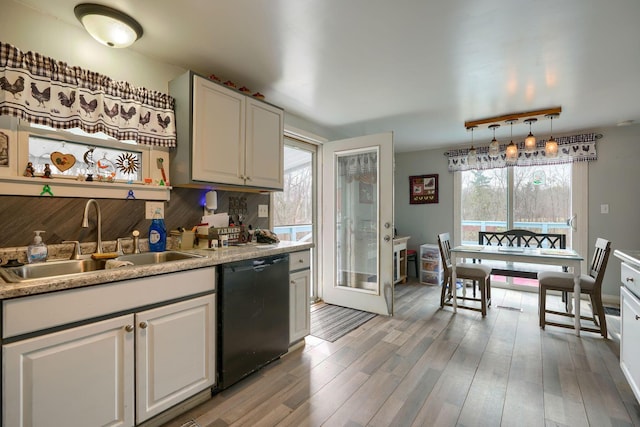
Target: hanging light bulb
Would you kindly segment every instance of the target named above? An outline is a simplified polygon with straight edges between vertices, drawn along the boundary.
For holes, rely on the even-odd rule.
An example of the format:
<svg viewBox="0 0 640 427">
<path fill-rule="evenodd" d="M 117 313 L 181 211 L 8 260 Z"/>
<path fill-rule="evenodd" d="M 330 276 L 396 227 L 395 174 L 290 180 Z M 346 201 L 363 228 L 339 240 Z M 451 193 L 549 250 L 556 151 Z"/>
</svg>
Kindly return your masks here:
<svg viewBox="0 0 640 427">
<path fill-rule="evenodd" d="M 506 162 L 509 164 L 515 164 L 517 160 L 518 156 L 518 150 L 517 146 L 513 143 L 512 136 L 513 123 L 518 120 L 516 119 L 506 121 L 511 124 L 511 140 L 507 147 L 506 148 L 505 152 L 506 156 Z"/>
<path fill-rule="evenodd" d="M 471 131 L 471 147 L 468 152 L 467 158 L 467 162 L 469 166 L 476 166 L 477 162 L 477 152 L 473 145 L 473 133 L 476 126 L 471 126 L 467 128 L 467 129 Z"/>
<path fill-rule="evenodd" d="M 530 131 L 528 135 L 525 139 L 524 142 L 525 152 L 528 153 L 533 153 L 536 149 L 536 139 L 534 135 L 532 134 L 531 129 L 531 124 L 536 122 L 538 120 L 535 118 L 530 118 L 525 120 L 524 121 L 524 122 L 529 124 L 530 128 Z"/>
<path fill-rule="evenodd" d="M 500 127 L 500 125 L 498 124 L 492 124 L 488 127 L 493 130 L 493 138 L 489 145 L 489 149 L 488 150 L 489 156 L 495 159 L 499 156 L 500 147 L 498 141 L 496 140 L 495 133 L 496 128 Z"/>
<path fill-rule="evenodd" d="M 554 158 L 558 156 L 558 146 L 557 141 L 553 138 L 552 133 L 552 123 L 554 118 L 559 116 L 557 114 L 550 114 L 546 116 L 551 120 L 550 130 L 551 130 L 549 139 L 545 145 L 545 156 L 549 158 Z"/>
</svg>

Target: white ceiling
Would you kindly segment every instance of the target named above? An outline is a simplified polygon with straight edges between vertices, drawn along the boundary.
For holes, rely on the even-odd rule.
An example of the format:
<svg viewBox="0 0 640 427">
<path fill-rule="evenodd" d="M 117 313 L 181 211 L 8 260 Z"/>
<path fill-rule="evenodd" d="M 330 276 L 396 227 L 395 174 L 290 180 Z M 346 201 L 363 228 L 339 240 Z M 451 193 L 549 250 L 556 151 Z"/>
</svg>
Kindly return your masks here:
<svg viewBox="0 0 640 427">
<path fill-rule="evenodd" d="M 466 144 L 471 140 L 463 122 L 511 113 L 562 106 L 562 115 L 553 122 L 554 134 L 612 126 L 626 120 L 640 121 L 640 0 L 226 0 L 98 0 L 136 18 L 144 28 L 144 36 L 129 49 L 158 60 L 207 75 L 212 73 L 266 95 L 267 100 L 304 119 L 335 130 L 346 137 L 393 130 L 397 152 Z M 79 27 L 72 10 L 80 0 L 17 0 L 23 4 Z M 532 127 L 535 134 L 548 137 L 549 121 L 541 121 Z M 475 131 L 476 144 L 492 139 L 489 129 Z M 522 124 L 513 126 L 514 136 L 525 136 L 529 126 Z M 509 128 L 505 125 L 497 131 L 498 138 L 509 138 Z"/>
</svg>

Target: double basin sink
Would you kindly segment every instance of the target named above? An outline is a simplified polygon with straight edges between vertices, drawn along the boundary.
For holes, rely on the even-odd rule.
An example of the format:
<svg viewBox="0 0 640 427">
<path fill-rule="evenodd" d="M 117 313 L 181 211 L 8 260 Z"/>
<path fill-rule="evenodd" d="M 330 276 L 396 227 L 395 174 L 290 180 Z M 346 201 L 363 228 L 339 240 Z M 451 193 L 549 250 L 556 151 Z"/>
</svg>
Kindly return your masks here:
<svg viewBox="0 0 640 427">
<path fill-rule="evenodd" d="M 101 259 L 85 258 L 87 259 L 53 261 L 6 268 L 0 268 L 0 276 L 7 282 L 15 283 L 28 281 L 38 279 L 50 278 L 75 274 L 104 270 L 110 267 L 107 259 Z M 135 254 L 121 255 L 114 259 L 117 262 L 111 265 L 118 265 L 117 261 L 127 261 L 119 264 L 123 266 L 129 266 L 129 263 L 137 266 L 144 265 L 150 265 L 195 258 L 200 258 L 200 255 L 176 251 L 167 251 L 163 252 L 151 252 Z"/>
</svg>

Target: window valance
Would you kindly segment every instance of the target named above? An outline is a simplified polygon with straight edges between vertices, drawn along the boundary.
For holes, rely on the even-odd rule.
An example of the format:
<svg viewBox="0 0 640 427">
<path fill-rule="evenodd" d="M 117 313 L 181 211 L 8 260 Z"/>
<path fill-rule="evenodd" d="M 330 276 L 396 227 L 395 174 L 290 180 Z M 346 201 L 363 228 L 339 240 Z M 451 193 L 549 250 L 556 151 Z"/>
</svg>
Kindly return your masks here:
<svg viewBox="0 0 640 427">
<path fill-rule="evenodd" d="M 592 161 L 597 159 L 596 142 L 603 135 L 592 133 L 587 133 L 555 138 L 558 144 L 558 156 L 554 158 L 546 158 L 544 149 L 546 140 L 538 140 L 536 150 L 532 153 L 524 153 L 524 142 L 517 143 L 518 149 L 518 161 L 514 164 L 507 164 L 505 153 L 506 144 L 500 146 L 500 154 L 496 159 L 488 155 L 488 146 L 476 148 L 477 154 L 477 163 L 473 166 L 469 166 L 467 159 L 469 149 L 451 150 L 444 154 L 448 157 L 448 168 L 450 172 L 474 169 L 488 169 L 512 166 L 523 166 L 544 165 L 576 162 L 581 161 Z"/>
<path fill-rule="evenodd" d="M 377 170 L 378 166 L 377 161 L 377 152 L 369 152 L 367 153 L 354 154 L 338 158 L 338 172 L 339 176 L 346 177 L 346 182 L 361 181 L 359 182 L 377 183 Z"/>
<path fill-rule="evenodd" d="M 34 52 L 23 52 L 11 45 L 0 42 L 0 115 L 12 115 L 32 123 L 45 125 L 59 129 L 79 128 L 89 133 L 102 132 L 119 140 L 133 140 L 141 144 L 168 147 L 176 147 L 174 99 L 166 94 L 133 86 L 126 82 L 117 82 L 106 76 L 58 61 Z"/>
</svg>

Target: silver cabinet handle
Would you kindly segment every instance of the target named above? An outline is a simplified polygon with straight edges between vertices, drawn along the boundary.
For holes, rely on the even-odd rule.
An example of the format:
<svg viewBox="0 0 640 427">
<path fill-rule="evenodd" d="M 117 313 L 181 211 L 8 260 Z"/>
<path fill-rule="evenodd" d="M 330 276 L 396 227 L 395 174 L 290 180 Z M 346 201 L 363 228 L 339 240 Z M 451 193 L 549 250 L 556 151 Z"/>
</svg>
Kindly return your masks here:
<svg viewBox="0 0 640 427">
<path fill-rule="evenodd" d="M 635 315 L 635 320 L 640 320 L 640 316 L 639 315 Z"/>
<path fill-rule="evenodd" d="M 134 326 L 132 325 L 127 325 L 124 327 L 125 331 L 130 333 L 134 331 Z"/>
<path fill-rule="evenodd" d="M 632 282 L 632 283 L 634 282 L 634 278 L 632 277 L 628 277 L 624 280 L 626 280 L 626 282 Z"/>
<path fill-rule="evenodd" d="M 391 239 L 389 235 L 385 235 L 384 240 L 385 242 L 389 242 Z"/>
<path fill-rule="evenodd" d="M 142 321 L 142 322 L 139 323 L 139 327 L 142 329 L 146 329 L 148 326 L 147 322 Z"/>
</svg>

